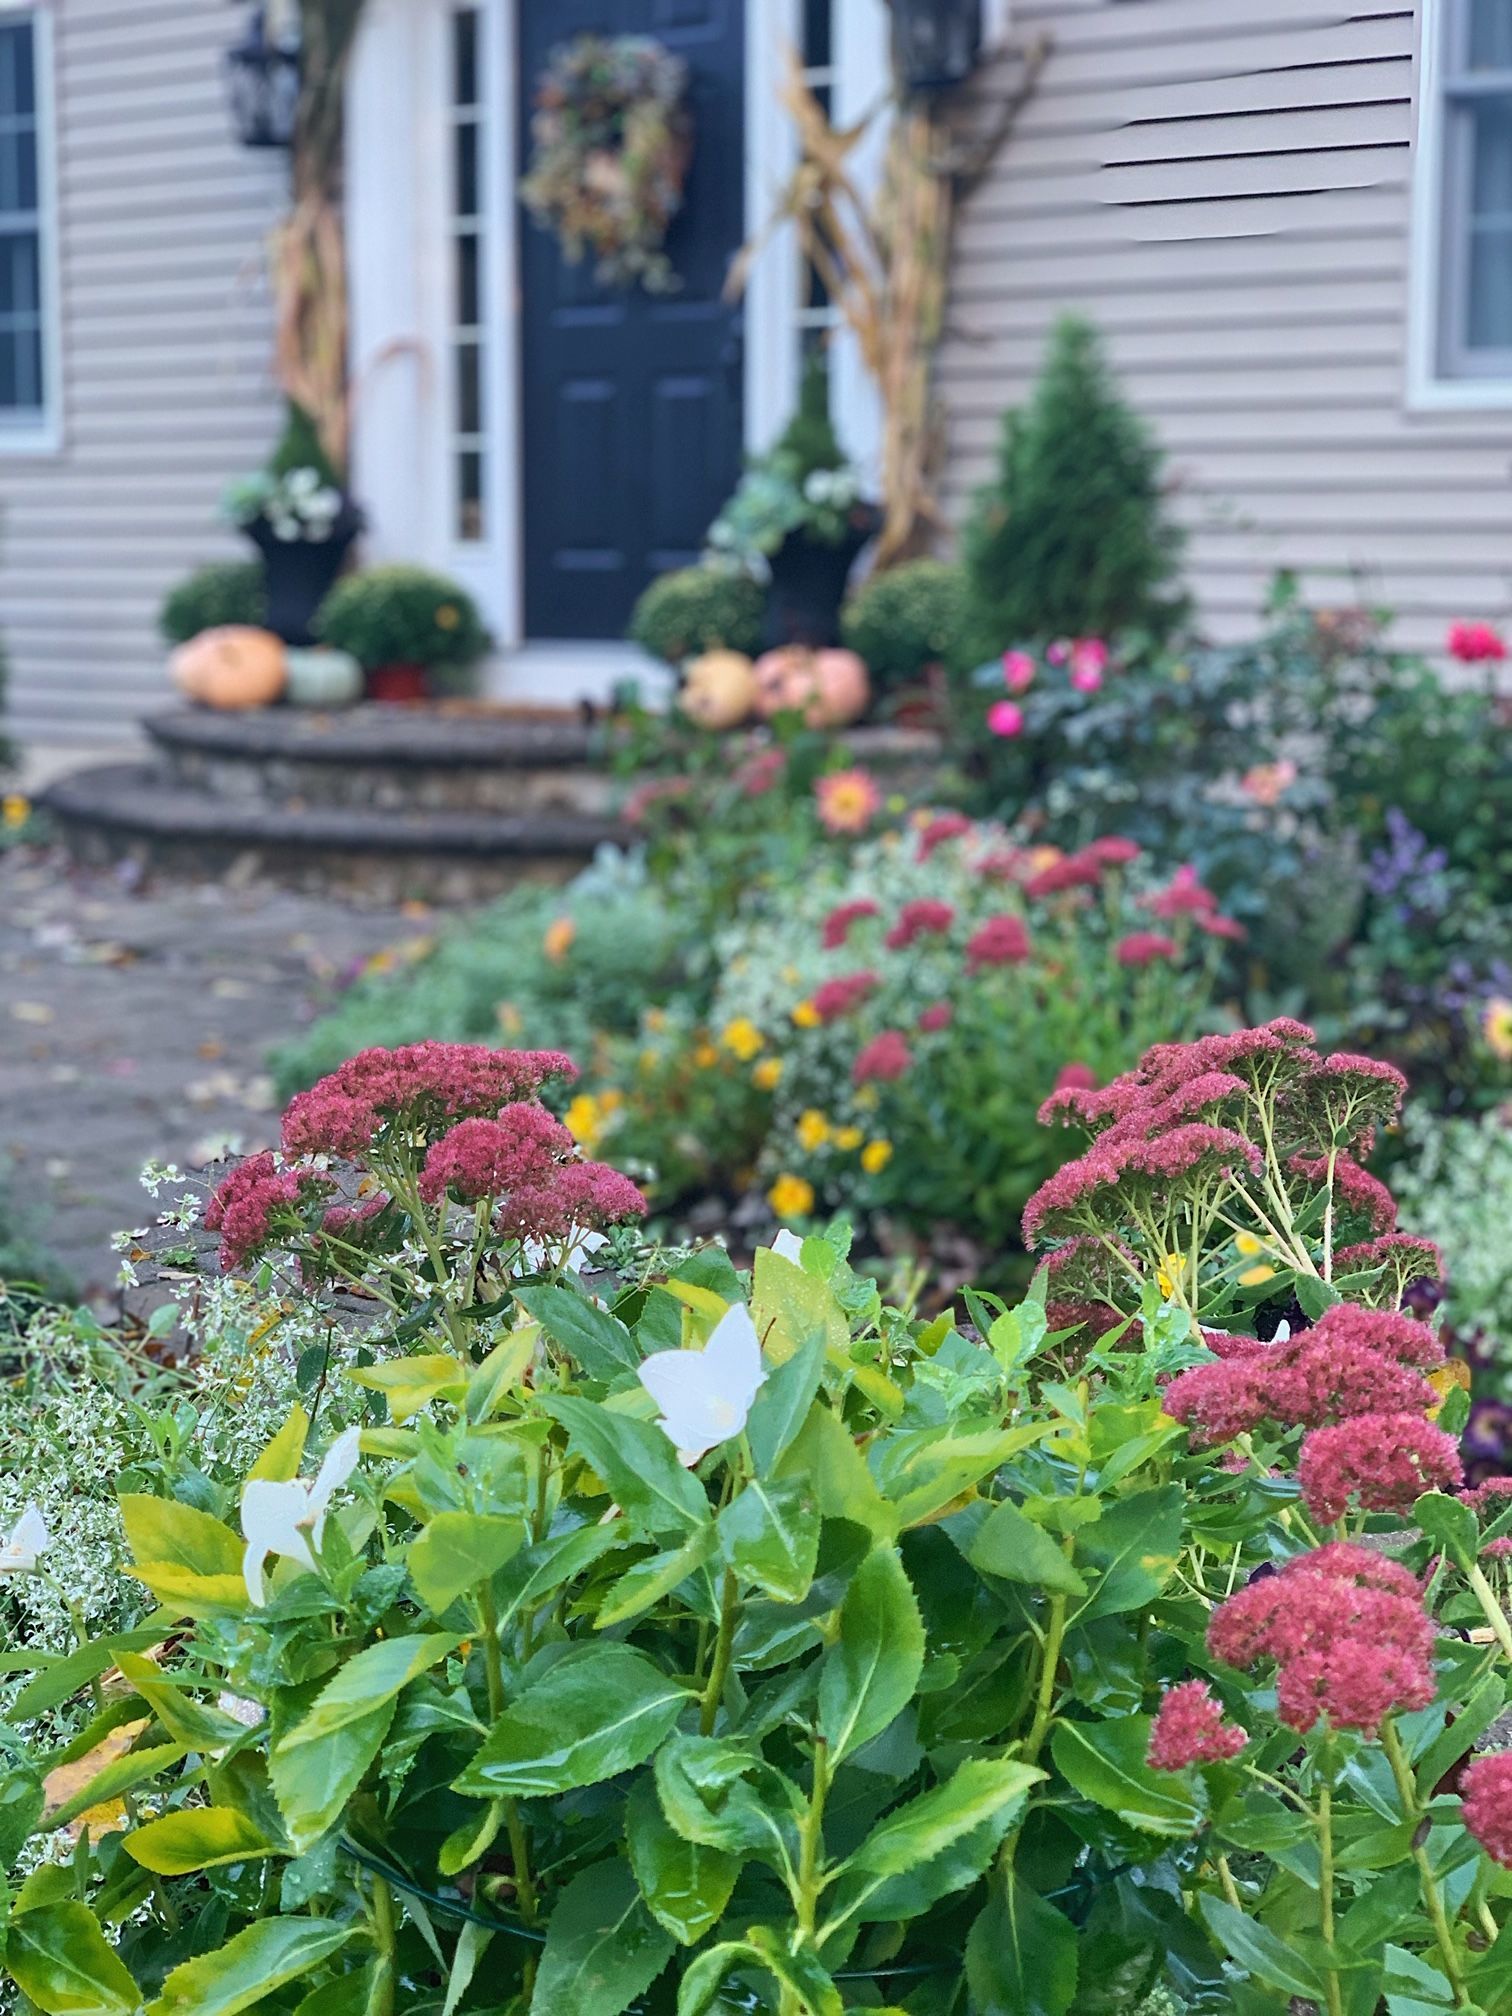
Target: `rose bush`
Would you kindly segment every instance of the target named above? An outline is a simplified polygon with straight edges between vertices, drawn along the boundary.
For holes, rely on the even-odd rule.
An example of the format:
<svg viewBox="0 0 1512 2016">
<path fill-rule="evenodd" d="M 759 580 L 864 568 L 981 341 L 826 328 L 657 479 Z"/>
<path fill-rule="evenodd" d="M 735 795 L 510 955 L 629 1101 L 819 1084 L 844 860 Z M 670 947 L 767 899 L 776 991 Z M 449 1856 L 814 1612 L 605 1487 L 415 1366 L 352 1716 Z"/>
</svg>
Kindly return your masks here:
<svg viewBox="0 0 1512 2016">
<path fill-rule="evenodd" d="M 1501 2008 L 1512 1980 L 1512 1767 L 1498 1746 L 1512 1651 L 1505 1582 L 1512 1499 L 1495 1487 L 1459 1494 L 1452 1434 L 1465 1409 L 1435 1333 L 1397 1305 L 1432 1253 L 1378 1227 L 1387 1201 L 1345 1170 L 1401 1093 L 1389 1069 L 1318 1053 L 1291 1024 L 1156 1048 L 1124 1078 L 1055 1103 L 1097 1133 L 1076 1177 L 1055 1176 L 1031 1216 L 1053 1250 L 1044 1290 L 1013 1310 L 980 1295 L 927 1324 L 885 1305 L 832 1240 L 783 1238 L 744 1278 L 715 1250 L 668 1269 L 619 1238 L 593 1260 L 562 1211 L 634 1209 L 628 1187 L 572 1156 L 532 1095 L 553 1059 L 435 1048 L 364 1059 L 290 1108 L 284 1164 L 243 1165 L 212 1206 L 233 1261 L 326 1298 L 336 1276 L 383 1308 L 347 1361 L 295 1405 L 239 1480 L 174 1466 L 129 1477 L 120 1512 L 145 1615 L 137 1629 L 11 1655 L 32 1677 L 9 1719 L 0 1811 L 9 1861 L 4 1977 L 42 2016 L 237 2011 L 676 2016 L 722 2013 L 1125 2016 L 1141 2006 L 1272 2016 Z M 23 1512 L 3 1536 L 0 1575 L 45 1595 L 57 1521 Z M 1252 1289 L 1295 1296 L 1307 1327 L 1255 1342 Z M 78 1732 L 59 1744 L 37 1704 L 77 1704 Z M 1266 1245 L 1266 1282 L 1242 1282 L 1250 1239 Z"/>
</svg>

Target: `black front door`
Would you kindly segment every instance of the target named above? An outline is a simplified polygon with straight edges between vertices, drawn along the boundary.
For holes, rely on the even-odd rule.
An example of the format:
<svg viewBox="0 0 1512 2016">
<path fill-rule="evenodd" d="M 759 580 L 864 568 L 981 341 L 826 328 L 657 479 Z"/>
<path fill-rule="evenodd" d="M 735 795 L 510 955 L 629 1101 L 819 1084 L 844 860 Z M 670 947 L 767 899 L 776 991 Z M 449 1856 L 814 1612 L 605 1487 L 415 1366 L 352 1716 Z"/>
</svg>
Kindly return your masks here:
<svg viewBox="0 0 1512 2016">
<path fill-rule="evenodd" d="M 694 151 L 682 208 L 666 245 L 680 285 L 671 293 L 601 288 L 590 260 L 569 266 L 554 236 L 521 212 L 522 424 L 526 634 L 531 638 L 615 638 L 623 636 L 634 600 L 655 575 L 698 558 L 707 528 L 737 480 L 742 452 L 743 360 L 740 310 L 722 296 L 730 263 L 744 235 L 744 0 L 519 0 L 523 121 L 527 152 L 530 100 L 552 49 L 584 32 L 649 35 L 684 57 L 689 67 Z"/>
</svg>

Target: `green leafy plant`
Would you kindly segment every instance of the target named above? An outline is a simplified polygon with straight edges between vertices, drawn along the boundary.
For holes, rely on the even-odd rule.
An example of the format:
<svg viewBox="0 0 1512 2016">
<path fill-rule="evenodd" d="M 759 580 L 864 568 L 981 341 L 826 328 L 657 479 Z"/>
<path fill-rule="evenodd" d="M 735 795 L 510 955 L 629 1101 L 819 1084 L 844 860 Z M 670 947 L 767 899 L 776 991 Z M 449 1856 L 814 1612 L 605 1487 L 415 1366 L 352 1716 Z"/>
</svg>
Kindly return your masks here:
<svg viewBox="0 0 1512 2016">
<path fill-rule="evenodd" d="M 1505 1498 L 1427 1488 L 1398 1473 L 1344 1516 L 1349 1536 L 1316 1546 L 1316 1437 L 1369 1430 L 1361 1386 L 1418 1400 L 1425 1434 L 1438 1340 L 1397 1309 L 1394 1265 L 1336 1267 L 1301 1229 L 1285 1263 L 1318 1290 L 1313 1327 L 1267 1345 L 1221 1333 L 1232 1234 L 1210 1207 L 1299 1208 L 1303 1194 L 1271 1142 L 1346 1151 L 1397 1096 L 1389 1076 L 1310 1052 L 1303 1033 L 1274 1028 L 1152 1053 L 1103 1117 L 1098 1221 L 1134 1241 L 1119 1295 L 1139 1326 L 1060 1325 L 1037 1295 L 1014 1309 L 977 1294 L 928 1322 L 886 1306 L 831 1236 L 760 1250 L 748 1280 L 715 1250 L 668 1268 L 615 1245 L 584 1279 L 569 1241 L 524 1247 L 527 1182 L 472 1152 L 486 1097 L 526 1090 L 543 1066 L 474 1052 L 372 1057 L 286 1114 L 287 1163 L 231 1178 L 216 1206 L 233 1261 L 362 1284 L 389 1306 L 341 1384 L 363 1424 L 333 1435 L 322 1386 L 290 1411 L 239 1483 L 185 1473 L 133 1478 L 120 1503 L 132 1575 L 156 1605 L 137 1631 L 19 1655 L 34 1693 L 12 1712 L 0 1807 L 13 1860 L 3 1972 L 40 2016 L 251 2010 L 516 2016 L 844 2016 L 887 2008 L 918 2016 L 1124 2016 L 1164 2009 L 1372 2016 L 1379 2005 L 1487 2014 L 1505 1999 L 1512 1878 L 1512 1758 L 1493 1747 L 1512 1659 L 1499 1553 Z M 1181 1145 L 1171 1086 L 1202 1087 L 1230 1125 L 1229 1154 L 1147 1172 L 1133 1144 Z M 332 1150 L 383 1185 L 361 1235 L 328 1224 Z M 52 1536 L 28 1515 L 8 1535 L 6 1573 L 46 1583 Z M 81 1703 L 85 1726 L 63 1746 L 31 1739 L 36 1699 Z M 1197 1227 L 1192 1272 L 1165 1296 L 1160 1248 L 1175 1217 Z M 1249 1427 L 1215 1424 L 1207 1403 L 1226 1382 Z"/>
<path fill-rule="evenodd" d="M 997 477 L 977 497 L 963 543 L 968 585 L 968 663 L 1026 642 L 1062 636 L 1111 636 L 1124 630 L 1168 634 L 1182 608 L 1175 584 L 1182 541 L 1162 493 L 1161 457 L 1146 428 L 1119 394 L 1091 325 L 1068 316 L 1054 330 L 1043 371 L 1026 409 L 1006 416 Z"/>
<path fill-rule="evenodd" d="M 828 379 L 821 360 L 811 358 L 803 378 L 799 406 L 781 437 L 767 453 L 751 461 L 735 491 L 710 528 L 707 541 L 713 559 L 745 569 L 756 579 L 765 578 L 768 560 L 795 533 L 819 545 L 840 546 L 872 522 L 870 508 L 862 504 L 861 475 L 845 458 L 829 414 Z"/>
<path fill-rule="evenodd" d="M 884 689 L 917 684 L 932 667 L 956 660 L 960 655 L 966 598 L 965 576 L 960 566 L 932 559 L 917 559 L 870 577 L 851 599 L 844 610 L 844 641 L 865 660 L 875 686 Z"/>
<path fill-rule="evenodd" d="M 418 567 L 390 564 L 366 570 L 339 582 L 323 602 L 317 618 L 318 635 L 325 644 L 351 653 L 368 671 L 399 664 L 421 666 L 434 671 L 465 672 L 487 653 L 489 640 L 473 600 L 456 582 Z"/>
<path fill-rule="evenodd" d="M 262 564 L 255 562 L 217 561 L 198 568 L 168 592 L 159 613 L 159 631 L 170 644 L 183 644 L 207 629 L 224 625 L 263 626 L 267 612 Z"/>
<path fill-rule="evenodd" d="M 760 586 L 748 575 L 738 570 L 704 566 L 679 569 L 658 578 L 640 596 L 632 613 L 629 636 L 652 656 L 676 666 L 689 658 L 711 650 L 728 649 L 753 656 L 760 648 L 764 599 Z"/>
</svg>

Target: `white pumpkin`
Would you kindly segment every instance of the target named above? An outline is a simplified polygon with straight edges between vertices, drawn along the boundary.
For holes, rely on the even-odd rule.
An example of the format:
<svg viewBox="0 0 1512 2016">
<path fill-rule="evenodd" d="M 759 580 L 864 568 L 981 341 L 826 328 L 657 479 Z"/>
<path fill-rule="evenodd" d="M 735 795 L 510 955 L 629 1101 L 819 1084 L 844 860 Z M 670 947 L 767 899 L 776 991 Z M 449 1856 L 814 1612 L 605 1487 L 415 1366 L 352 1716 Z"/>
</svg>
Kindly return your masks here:
<svg viewBox="0 0 1512 2016">
<path fill-rule="evenodd" d="M 750 716 L 757 699 L 757 684 L 751 659 L 733 650 L 715 649 L 693 659 L 686 665 L 679 703 L 683 712 L 700 726 L 715 731 L 731 729 L 744 723 Z"/>
</svg>

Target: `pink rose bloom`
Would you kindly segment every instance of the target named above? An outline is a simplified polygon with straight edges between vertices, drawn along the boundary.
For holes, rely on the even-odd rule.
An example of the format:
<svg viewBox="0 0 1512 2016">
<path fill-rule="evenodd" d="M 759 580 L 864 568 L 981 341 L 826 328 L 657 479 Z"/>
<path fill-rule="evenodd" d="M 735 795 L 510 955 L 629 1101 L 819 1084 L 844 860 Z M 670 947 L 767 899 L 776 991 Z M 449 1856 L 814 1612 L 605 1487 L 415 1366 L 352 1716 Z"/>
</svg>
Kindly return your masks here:
<svg viewBox="0 0 1512 2016">
<path fill-rule="evenodd" d="M 1078 691 L 1089 694 L 1100 689 L 1110 656 L 1108 645 L 1099 638 L 1076 639 L 1070 648 L 1068 659 L 1070 683 Z"/>
<path fill-rule="evenodd" d="M 1002 663 L 1005 682 L 1011 692 L 1020 694 L 1027 690 L 1034 680 L 1037 668 L 1034 658 L 1028 653 L 1020 650 L 1009 650 L 1003 654 Z"/>
<path fill-rule="evenodd" d="M 1016 737 L 1023 731 L 1024 717 L 1022 709 L 1013 701 L 998 701 L 988 708 L 986 718 L 988 729 L 995 735 L 1006 738 Z"/>
<path fill-rule="evenodd" d="M 1506 643 L 1494 627 L 1486 623 L 1460 621 L 1451 625 L 1447 639 L 1447 648 L 1450 655 L 1460 662 L 1467 664 L 1506 660 L 1508 653 Z"/>
</svg>

